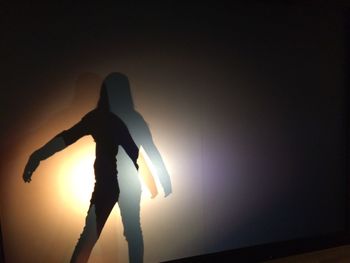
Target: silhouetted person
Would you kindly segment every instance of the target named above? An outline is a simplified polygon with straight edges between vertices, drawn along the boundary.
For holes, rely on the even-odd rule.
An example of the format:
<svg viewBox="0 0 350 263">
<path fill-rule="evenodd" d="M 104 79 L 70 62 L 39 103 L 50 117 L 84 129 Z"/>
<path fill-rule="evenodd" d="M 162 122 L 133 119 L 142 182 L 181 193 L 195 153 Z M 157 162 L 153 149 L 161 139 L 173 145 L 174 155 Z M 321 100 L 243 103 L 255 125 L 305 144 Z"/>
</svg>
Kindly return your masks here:
<svg viewBox="0 0 350 263">
<path fill-rule="evenodd" d="M 111 211 L 118 199 L 120 190 L 117 177 L 116 156 L 118 152 L 118 146 L 121 145 L 132 161 L 137 170 L 138 168 L 137 160 L 139 150 L 129 133 L 128 129 L 122 120 L 110 111 L 107 87 L 103 84 L 101 89 L 99 101 L 97 107 L 88 113 L 75 125 L 71 128 L 60 133 L 42 147 L 34 152 L 30 157 L 24 171 L 23 178 L 25 182 L 30 182 L 33 173 L 41 161 L 72 144 L 80 138 L 86 135 L 90 135 L 94 138 L 96 145 L 96 159 L 94 164 L 95 178 L 95 184 L 88 212 L 84 229 L 72 255 L 71 262 L 87 262 L 94 245 L 98 239 L 105 223 Z"/>
<path fill-rule="evenodd" d="M 128 77 L 123 74 L 114 72 L 109 74 L 104 80 L 104 84 L 108 91 L 110 102 L 110 107 L 111 111 L 120 117 L 127 126 L 131 135 L 138 147 L 142 147 L 150 159 L 155 169 L 153 176 L 157 176 L 166 196 L 172 193 L 170 177 L 160 154 L 154 142 L 149 128 L 146 122 L 139 112 L 136 111 L 131 93 Z M 130 262 L 142 262 L 144 247 L 140 219 L 141 183 L 137 171 L 133 169 L 127 154 L 123 151 L 119 151 L 117 156 L 118 162 L 118 177 L 119 185 L 121 190 L 118 202 L 124 229 L 124 236 L 128 242 L 129 254 L 129 258 Z M 146 184 L 149 188 L 153 197 L 158 193 L 152 191 L 152 180 L 147 182 L 146 179 Z"/>
</svg>

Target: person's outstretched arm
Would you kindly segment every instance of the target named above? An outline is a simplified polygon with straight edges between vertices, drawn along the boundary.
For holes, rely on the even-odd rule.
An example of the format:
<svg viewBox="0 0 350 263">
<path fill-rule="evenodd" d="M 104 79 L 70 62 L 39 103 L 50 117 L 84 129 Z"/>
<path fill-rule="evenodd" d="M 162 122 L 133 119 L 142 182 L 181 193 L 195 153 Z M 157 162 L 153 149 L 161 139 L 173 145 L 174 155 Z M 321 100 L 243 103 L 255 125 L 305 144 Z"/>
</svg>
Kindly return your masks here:
<svg viewBox="0 0 350 263">
<path fill-rule="evenodd" d="M 79 139 L 80 138 L 88 133 L 87 124 L 86 126 L 86 121 L 83 117 L 83 119 L 75 125 L 69 129 L 62 132 L 56 136 L 43 146 L 31 154 L 27 163 L 24 170 L 23 177 L 23 181 L 30 183 L 31 179 L 33 173 L 39 165 L 41 160 L 42 161 L 46 159 L 53 155 L 57 152 L 62 150 Z"/>
<path fill-rule="evenodd" d="M 143 141 L 142 146 L 147 154 L 148 154 L 152 162 L 152 163 L 156 169 L 159 180 L 163 188 L 165 196 L 166 197 L 172 193 L 172 187 L 170 177 L 166 167 L 159 151 L 155 145 L 152 136 L 145 136 Z"/>
<path fill-rule="evenodd" d="M 149 157 L 153 165 L 156 169 L 156 172 L 160 183 L 164 191 L 165 197 L 166 197 L 172 193 L 172 186 L 169 173 L 168 172 L 161 155 L 153 140 L 150 130 L 146 122 L 142 119 L 139 123 L 138 128 L 140 130 L 140 134 L 138 142 L 143 148 Z"/>
<path fill-rule="evenodd" d="M 65 142 L 62 136 L 56 136 L 42 147 L 32 153 L 25 167 L 23 176 L 23 180 L 26 182 L 30 182 L 33 173 L 39 165 L 40 161 L 44 160 L 51 156 L 55 153 L 65 148 L 66 146 Z"/>
</svg>

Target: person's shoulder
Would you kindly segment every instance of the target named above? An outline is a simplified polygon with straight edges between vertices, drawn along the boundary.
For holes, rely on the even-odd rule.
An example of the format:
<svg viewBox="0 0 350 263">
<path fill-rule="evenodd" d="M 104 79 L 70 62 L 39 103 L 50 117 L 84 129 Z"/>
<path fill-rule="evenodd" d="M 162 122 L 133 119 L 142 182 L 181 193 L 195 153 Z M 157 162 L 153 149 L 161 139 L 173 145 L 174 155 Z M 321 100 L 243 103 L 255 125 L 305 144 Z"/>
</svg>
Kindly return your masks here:
<svg viewBox="0 0 350 263">
<path fill-rule="evenodd" d="M 126 121 L 127 123 L 131 123 L 137 126 L 148 125 L 144 118 L 143 117 L 138 111 L 134 110 L 135 111 L 132 111 L 128 114 L 126 116 Z"/>
<path fill-rule="evenodd" d="M 149 124 L 147 122 L 139 112 L 135 111 L 133 115 L 133 121 L 137 127 L 137 128 L 141 130 L 148 129 L 149 129 Z"/>
<path fill-rule="evenodd" d="M 143 117 L 138 111 L 134 111 L 132 116 L 133 116 L 134 119 L 140 122 L 145 122 L 146 123 L 145 119 Z"/>
<path fill-rule="evenodd" d="M 92 110 L 87 113 L 82 117 L 82 121 L 88 121 L 94 118 L 98 115 L 98 111 L 95 109 Z"/>
</svg>

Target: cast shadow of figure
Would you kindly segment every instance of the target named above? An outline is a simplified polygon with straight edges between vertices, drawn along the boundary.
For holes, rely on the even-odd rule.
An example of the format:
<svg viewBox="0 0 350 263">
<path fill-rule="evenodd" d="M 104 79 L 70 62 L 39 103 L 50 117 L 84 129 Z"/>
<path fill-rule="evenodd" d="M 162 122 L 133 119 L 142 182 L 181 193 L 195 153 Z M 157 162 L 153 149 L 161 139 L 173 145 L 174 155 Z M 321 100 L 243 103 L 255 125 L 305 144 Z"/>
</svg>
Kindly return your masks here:
<svg viewBox="0 0 350 263">
<path fill-rule="evenodd" d="M 147 154 L 156 170 L 153 176 L 157 176 L 164 191 L 165 197 L 172 193 L 172 189 L 170 177 L 160 154 L 154 142 L 149 128 L 146 122 L 139 112 L 136 111 L 131 93 L 129 81 L 127 77 L 120 73 L 111 73 L 105 78 L 104 83 L 108 91 L 110 102 L 111 111 L 121 118 L 128 128 L 131 135 L 138 147 L 142 147 L 145 153 Z M 141 182 L 136 170 L 132 168 L 132 164 L 125 151 L 121 150 L 117 154 L 118 166 L 118 178 L 120 189 L 119 201 L 118 202 L 124 229 L 124 236 L 128 242 L 129 254 L 129 258 L 130 262 L 142 262 L 143 248 L 143 240 L 140 222 Z M 153 178 L 143 178 L 145 183 L 150 191 L 153 198 L 158 194 Z"/>
<path fill-rule="evenodd" d="M 5 164 L 13 163 L 21 152 L 32 145 L 30 142 L 36 141 L 38 135 L 42 136 L 48 134 L 54 135 L 55 134 L 69 123 L 68 125 L 75 123 L 75 121 L 80 119 L 88 111 L 96 106 L 96 99 L 98 96 L 103 78 L 94 73 L 90 72 L 84 72 L 77 77 L 74 84 L 74 93 L 70 102 L 65 106 L 56 112 L 51 113 L 49 118 L 41 117 L 41 122 L 30 122 L 30 125 L 25 125 L 16 130 L 16 132 L 12 134 L 7 139 L 1 147 L 0 152 L 1 157 Z"/>
<path fill-rule="evenodd" d="M 23 176 L 24 182 L 30 182 L 33 173 L 41 161 L 72 144 L 85 135 L 90 135 L 94 138 L 96 145 L 96 157 L 94 165 L 95 177 L 95 185 L 86 219 L 85 226 L 71 258 L 71 262 L 87 262 L 92 250 L 100 235 L 106 221 L 116 202 L 119 203 L 124 230 L 124 235 L 128 243 L 130 262 L 143 262 L 143 255 L 144 249 L 140 218 L 141 184 L 137 172 L 138 166 L 137 161 L 139 153 L 139 147 L 142 146 L 158 170 L 157 174 L 166 196 L 172 193 L 170 179 L 162 159 L 154 143 L 148 127 L 146 123 L 141 116 L 134 108 L 128 79 L 125 75 L 118 73 L 110 73 L 103 82 L 97 107 L 88 113 L 73 127 L 58 134 L 46 144 L 31 155 L 25 168 Z M 118 153 L 119 145 L 125 150 Z M 117 173 L 116 157 L 117 153 L 118 165 L 118 178 Z M 154 180 L 150 180 L 148 184 L 154 184 Z"/>
</svg>

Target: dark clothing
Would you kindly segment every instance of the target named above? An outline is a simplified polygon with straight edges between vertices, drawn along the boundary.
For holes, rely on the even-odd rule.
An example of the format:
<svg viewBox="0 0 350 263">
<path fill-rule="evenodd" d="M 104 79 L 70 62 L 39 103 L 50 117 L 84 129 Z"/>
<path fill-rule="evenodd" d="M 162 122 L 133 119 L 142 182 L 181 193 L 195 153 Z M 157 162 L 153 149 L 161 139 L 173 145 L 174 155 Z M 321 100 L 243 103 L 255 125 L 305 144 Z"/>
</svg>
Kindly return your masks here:
<svg viewBox="0 0 350 263">
<path fill-rule="evenodd" d="M 95 205 L 98 233 L 100 233 L 111 209 L 118 200 L 119 194 L 119 187 L 117 177 L 117 172 L 116 157 L 119 145 L 121 145 L 134 163 L 136 164 L 139 150 L 132 138 L 126 126 L 122 120 L 114 114 L 106 110 L 95 109 L 85 115 L 81 121 L 68 130 L 64 131 L 58 135 L 64 139 L 66 146 L 72 144 L 80 138 L 86 135 L 91 135 L 96 143 L 96 159 L 94 164 L 95 178 L 95 185 L 90 204 Z"/>
</svg>

